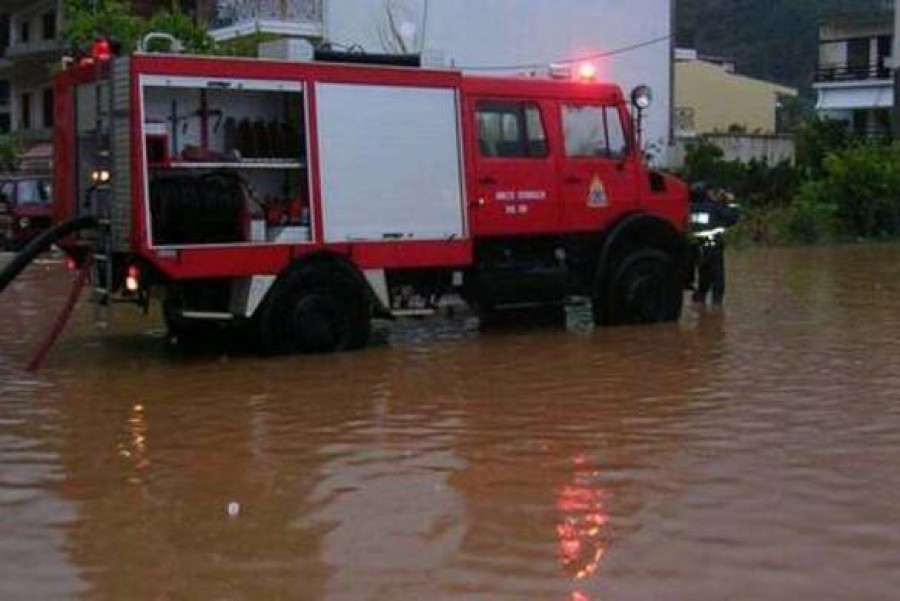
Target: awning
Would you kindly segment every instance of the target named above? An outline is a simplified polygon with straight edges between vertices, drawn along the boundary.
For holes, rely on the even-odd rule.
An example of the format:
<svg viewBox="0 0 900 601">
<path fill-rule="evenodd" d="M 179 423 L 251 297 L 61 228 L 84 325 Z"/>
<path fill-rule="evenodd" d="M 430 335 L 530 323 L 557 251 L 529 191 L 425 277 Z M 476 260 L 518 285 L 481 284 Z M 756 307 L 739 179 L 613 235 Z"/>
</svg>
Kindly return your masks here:
<svg viewBox="0 0 900 601">
<path fill-rule="evenodd" d="M 817 110 L 841 110 L 887 108 L 891 108 L 893 104 L 893 91 L 889 85 L 883 86 L 835 88 L 819 89 L 818 94 Z"/>
</svg>

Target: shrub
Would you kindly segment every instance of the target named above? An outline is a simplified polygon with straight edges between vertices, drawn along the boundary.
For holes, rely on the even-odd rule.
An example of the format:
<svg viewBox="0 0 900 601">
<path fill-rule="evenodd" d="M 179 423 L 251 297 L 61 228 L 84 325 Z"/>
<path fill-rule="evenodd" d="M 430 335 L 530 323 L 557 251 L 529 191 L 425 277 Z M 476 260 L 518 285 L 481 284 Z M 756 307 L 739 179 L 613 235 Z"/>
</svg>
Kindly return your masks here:
<svg viewBox="0 0 900 601">
<path fill-rule="evenodd" d="M 900 236 L 900 145 L 861 144 L 832 154 L 825 158 L 823 178 L 805 186 L 800 200 L 834 208 L 835 215 L 850 234 L 864 238 L 886 238 Z"/>
<path fill-rule="evenodd" d="M 799 168 L 813 178 L 821 177 L 824 172 L 824 166 L 826 158 L 833 153 L 848 148 L 855 140 L 850 133 L 846 122 L 839 120 L 824 118 L 816 116 L 805 122 L 795 133 L 796 153 L 796 161 Z"/>
<path fill-rule="evenodd" d="M 780 207 L 767 207 L 749 208 L 742 211 L 741 218 L 737 225 L 727 231 L 727 237 L 729 244 L 738 247 L 753 245 L 762 245 L 767 246 L 788 244 L 793 241 L 788 234 L 787 224 L 789 216 L 789 208 Z"/>
<path fill-rule="evenodd" d="M 786 232 L 791 241 L 806 243 L 818 243 L 837 240 L 842 237 L 841 233 L 842 229 L 837 214 L 837 206 L 833 203 L 828 201 L 827 196 L 823 194 L 824 183 L 820 181 L 811 181 L 806 184 L 788 208 L 786 223 Z"/>
<path fill-rule="evenodd" d="M 688 146 L 685 161 L 685 166 L 682 176 L 690 182 L 704 181 L 725 187 L 733 191 L 741 204 L 747 207 L 785 206 L 796 194 L 803 180 L 803 173 L 785 160 L 773 166 L 763 160 L 753 159 L 747 163 L 723 160 L 724 152 L 715 145 L 703 142 Z"/>
</svg>

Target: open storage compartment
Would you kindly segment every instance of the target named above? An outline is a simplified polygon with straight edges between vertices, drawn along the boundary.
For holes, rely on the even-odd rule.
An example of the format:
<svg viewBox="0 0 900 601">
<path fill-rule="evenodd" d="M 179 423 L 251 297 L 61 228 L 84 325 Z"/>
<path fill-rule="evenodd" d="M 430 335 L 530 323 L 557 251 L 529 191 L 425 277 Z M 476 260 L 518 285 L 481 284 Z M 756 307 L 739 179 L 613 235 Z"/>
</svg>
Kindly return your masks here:
<svg viewBox="0 0 900 601">
<path fill-rule="evenodd" d="M 141 76 L 141 138 L 144 149 L 147 213 L 153 247 L 249 244 L 297 244 L 311 241 L 309 178 L 307 166 L 306 118 L 303 85 L 299 82 L 282 81 L 193 78 L 195 77 Z"/>
</svg>

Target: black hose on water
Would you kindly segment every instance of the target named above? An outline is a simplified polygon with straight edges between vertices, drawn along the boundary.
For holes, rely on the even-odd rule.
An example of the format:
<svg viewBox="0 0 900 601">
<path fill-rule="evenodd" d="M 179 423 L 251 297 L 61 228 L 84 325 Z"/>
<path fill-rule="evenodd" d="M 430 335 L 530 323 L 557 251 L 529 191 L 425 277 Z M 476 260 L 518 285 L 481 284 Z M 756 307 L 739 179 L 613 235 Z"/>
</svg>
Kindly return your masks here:
<svg viewBox="0 0 900 601">
<path fill-rule="evenodd" d="M 0 271 L 0 293 L 36 258 L 43 252 L 50 248 L 53 243 L 77 231 L 95 228 L 98 220 L 93 216 L 83 216 L 60 223 L 43 232 L 31 241 L 20 251 L 16 255 L 9 264 Z"/>
</svg>

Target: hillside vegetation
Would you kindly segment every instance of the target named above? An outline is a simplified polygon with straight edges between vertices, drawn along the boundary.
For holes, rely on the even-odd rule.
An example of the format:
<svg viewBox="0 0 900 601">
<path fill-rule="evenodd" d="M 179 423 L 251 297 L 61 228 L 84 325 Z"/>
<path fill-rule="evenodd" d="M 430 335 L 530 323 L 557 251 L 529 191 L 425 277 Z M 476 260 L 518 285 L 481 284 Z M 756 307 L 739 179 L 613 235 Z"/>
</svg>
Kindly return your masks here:
<svg viewBox="0 0 900 601">
<path fill-rule="evenodd" d="M 804 89 L 812 82 L 818 54 L 818 22 L 821 17 L 836 12 L 861 12 L 877 10 L 885 4 L 884 0 L 676 0 L 676 16 L 677 42 L 679 47 L 696 48 L 701 54 L 725 57 L 736 61 L 738 72 Z"/>
</svg>

